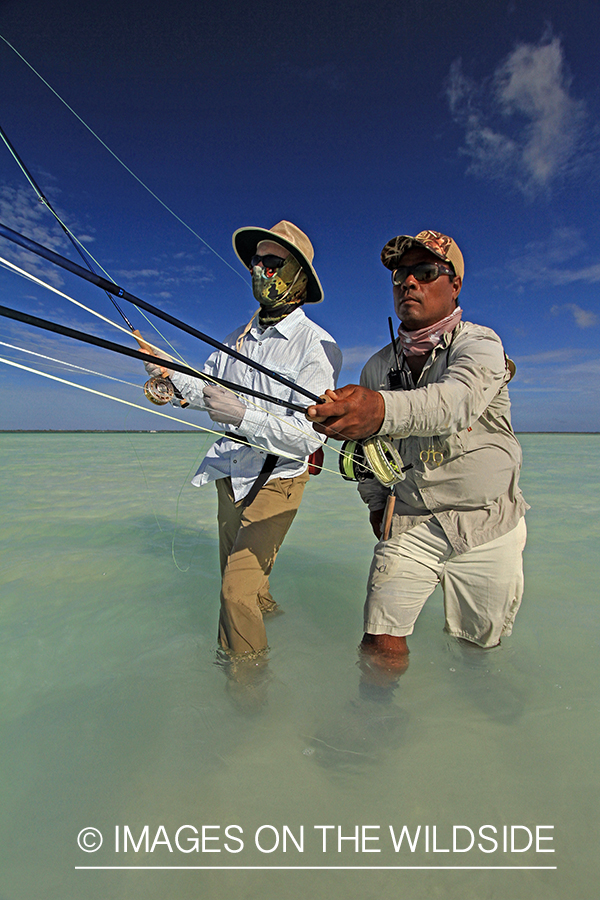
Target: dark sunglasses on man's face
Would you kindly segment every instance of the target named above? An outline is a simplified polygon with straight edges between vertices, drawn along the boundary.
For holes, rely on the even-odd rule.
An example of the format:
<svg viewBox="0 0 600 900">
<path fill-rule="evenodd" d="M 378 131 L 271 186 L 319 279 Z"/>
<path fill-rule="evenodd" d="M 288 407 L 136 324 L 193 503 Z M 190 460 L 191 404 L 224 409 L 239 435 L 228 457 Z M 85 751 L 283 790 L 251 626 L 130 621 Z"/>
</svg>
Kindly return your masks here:
<svg viewBox="0 0 600 900">
<path fill-rule="evenodd" d="M 254 255 L 250 261 L 250 269 L 252 269 L 256 266 L 262 264 L 265 269 L 274 270 L 281 268 L 284 264 L 286 260 L 285 259 L 272 254 L 268 254 L 264 255 Z"/>
<path fill-rule="evenodd" d="M 410 266 L 400 266 L 392 272 L 392 284 L 400 287 L 411 273 L 417 281 L 421 283 L 430 283 L 438 279 L 442 275 L 447 275 L 454 279 L 456 273 L 451 269 L 441 264 L 430 262 L 423 262 Z"/>
</svg>

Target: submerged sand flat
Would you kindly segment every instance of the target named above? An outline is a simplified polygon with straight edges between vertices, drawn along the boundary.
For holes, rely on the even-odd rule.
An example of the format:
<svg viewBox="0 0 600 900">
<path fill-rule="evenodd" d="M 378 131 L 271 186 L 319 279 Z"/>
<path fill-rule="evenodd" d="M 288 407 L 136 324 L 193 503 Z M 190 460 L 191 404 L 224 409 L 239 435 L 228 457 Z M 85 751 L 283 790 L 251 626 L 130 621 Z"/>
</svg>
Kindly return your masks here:
<svg viewBox="0 0 600 900">
<path fill-rule="evenodd" d="M 465 655 L 442 631 L 441 597 L 436 593 L 427 604 L 411 642 L 411 663 L 389 707 L 360 700 L 356 660 L 366 577 L 373 544 L 365 509 L 352 486 L 329 471 L 312 480 L 272 577 L 273 593 L 286 612 L 269 622 L 270 657 L 261 680 L 247 690 L 231 690 L 215 656 L 218 580 L 214 489 L 188 485 L 208 441 L 196 434 L 1 434 L 2 564 L 0 578 L 1 900 L 152 900 L 161 898 L 368 898 L 383 895 L 417 900 L 567 900 L 596 900 L 598 873 L 598 607 L 600 504 L 600 435 L 522 435 L 525 463 L 522 486 L 529 504 L 525 599 L 512 637 L 488 654 Z M 82 870 L 79 866 L 204 866 L 195 870 Z M 328 449 L 327 466 L 338 469 L 334 452 Z"/>
</svg>

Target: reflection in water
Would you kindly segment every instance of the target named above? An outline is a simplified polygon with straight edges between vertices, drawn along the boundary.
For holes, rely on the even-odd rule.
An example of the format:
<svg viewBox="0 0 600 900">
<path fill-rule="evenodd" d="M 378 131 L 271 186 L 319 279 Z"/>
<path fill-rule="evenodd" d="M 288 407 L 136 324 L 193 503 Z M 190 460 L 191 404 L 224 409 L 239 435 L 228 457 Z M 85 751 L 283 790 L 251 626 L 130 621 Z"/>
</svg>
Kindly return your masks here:
<svg viewBox="0 0 600 900">
<path fill-rule="evenodd" d="M 364 507 L 351 487 L 326 471 L 308 485 L 304 502 L 279 558 L 273 585 L 286 613 L 268 620 L 269 654 L 244 664 L 215 658 L 219 589 L 214 493 L 185 486 L 199 449 L 195 434 L 3 435 L 0 477 L 5 508 L 0 616 L 0 729 L 2 764 L 0 892 L 11 900 L 107 900 L 221 899 L 224 895 L 359 900 L 384 893 L 419 900 L 503 900 L 524 896 L 531 900 L 595 897 L 598 874 L 593 826 L 597 819 L 598 778 L 594 765 L 599 707 L 590 673 L 597 668 L 597 603 L 600 500 L 597 478 L 600 438 L 593 436 L 524 436 L 524 491 L 531 506 L 526 557 L 526 594 L 513 637 L 484 652 L 446 638 L 439 594 L 429 598 L 411 642 L 411 666 L 401 677 L 356 654 L 372 540 Z M 459 824 L 476 830 L 484 825 L 555 826 L 555 853 L 435 853 L 423 843 L 395 851 L 388 832 L 437 826 L 440 842 Z M 110 840 L 116 826 L 173 837 L 182 825 L 211 829 L 216 842 L 189 854 L 165 845 L 116 854 Z M 352 866 L 529 865 L 556 864 L 557 870 L 490 870 L 264 871 L 264 866 Z M 82 872 L 74 866 L 92 864 L 261 866 L 245 871 Z M 254 842 L 256 830 L 269 825 L 263 836 L 304 833 L 304 849 L 261 851 Z M 324 854 L 317 826 L 331 826 L 344 837 L 367 825 L 377 840 L 363 848 L 336 838 Z M 105 843 L 95 855 L 78 850 L 76 836 L 88 825 L 102 831 Z M 226 849 L 225 827 L 243 828 L 244 849 L 236 855 Z"/>
<path fill-rule="evenodd" d="M 524 690 L 503 669 L 508 657 L 502 645 L 487 649 L 480 648 L 463 640 L 448 640 L 447 644 L 449 655 L 456 660 L 456 682 L 458 689 L 464 693 L 475 707 L 480 709 L 489 719 L 499 723 L 511 724 L 519 720 L 525 711 Z"/>
<path fill-rule="evenodd" d="M 406 711 L 389 703 L 373 702 L 363 700 L 348 700 L 344 707 L 318 726 L 314 734 L 305 736 L 309 744 L 313 748 L 315 761 L 320 765 L 349 774 L 355 772 L 358 776 L 365 766 L 374 765 L 381 761 L 384 753 L 390 749 L 398 750 L 402 741 L 402 732 L 408 718 Z"/>
<path fill-rule="evenodd" d="M 219 648 L 216 652 L 216 664 L 224 673 L 226 677 L 225 689 L 227 694 L 234 705 L 240 712 L 252 714 L 257 712 L 265 706 L 268 698 L 268 687 L 271 676 L 268 664 L 268 650 L 239 655 L 231 654 Z"/>
</svg>

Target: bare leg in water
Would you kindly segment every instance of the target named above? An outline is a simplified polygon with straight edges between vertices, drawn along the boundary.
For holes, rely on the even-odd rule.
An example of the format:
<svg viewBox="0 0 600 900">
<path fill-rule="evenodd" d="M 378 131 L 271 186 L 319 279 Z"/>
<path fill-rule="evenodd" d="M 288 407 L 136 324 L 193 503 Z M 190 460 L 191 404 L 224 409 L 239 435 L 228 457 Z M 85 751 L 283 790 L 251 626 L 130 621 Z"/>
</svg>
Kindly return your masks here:
<svg viewBox="0 0 600 900">
<path fill-rule="evenodd" d="M 406 670 L 409 664 L 409 650 L 407 644 L 406 637 L 383 634 L 373 634 L 365 633 L 359 647 L 359 665 L 361 672 L 360 693 L 365 699 L 390 700 L 400 677 Z"/>
</svg>

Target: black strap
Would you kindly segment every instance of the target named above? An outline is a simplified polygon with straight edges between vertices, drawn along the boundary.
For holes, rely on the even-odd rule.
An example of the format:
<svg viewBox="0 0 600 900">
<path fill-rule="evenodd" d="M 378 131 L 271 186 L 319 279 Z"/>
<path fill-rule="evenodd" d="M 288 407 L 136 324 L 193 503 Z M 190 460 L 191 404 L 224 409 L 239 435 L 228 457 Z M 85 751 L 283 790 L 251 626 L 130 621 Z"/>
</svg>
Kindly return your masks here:
<svg viewBox="0 0 600 900">
<path fill-rule="evenodd" d="M 241 503 L 241 508 L 247 508 L 253 501 L 272 473 L 278 461 L 278 456 L 274 454 L 268 453 L 261 469 L 249 492 L 243 499 Z M 245 436 L 233 434 L 227 431 L 224 436 L 243 444 L 249 445 L 249 440 Z"/>
<path fill-rule="evenodd" d="M 253 484 L 248 494 L 242 499 L 241 507 L 246 508 L 251 504 L 256 497 L 259 491 L 264 485 L 273 471 L 278 461 L 278 456 L 270 453 L 266 456 L 260 472 Z"/>
</svg>

